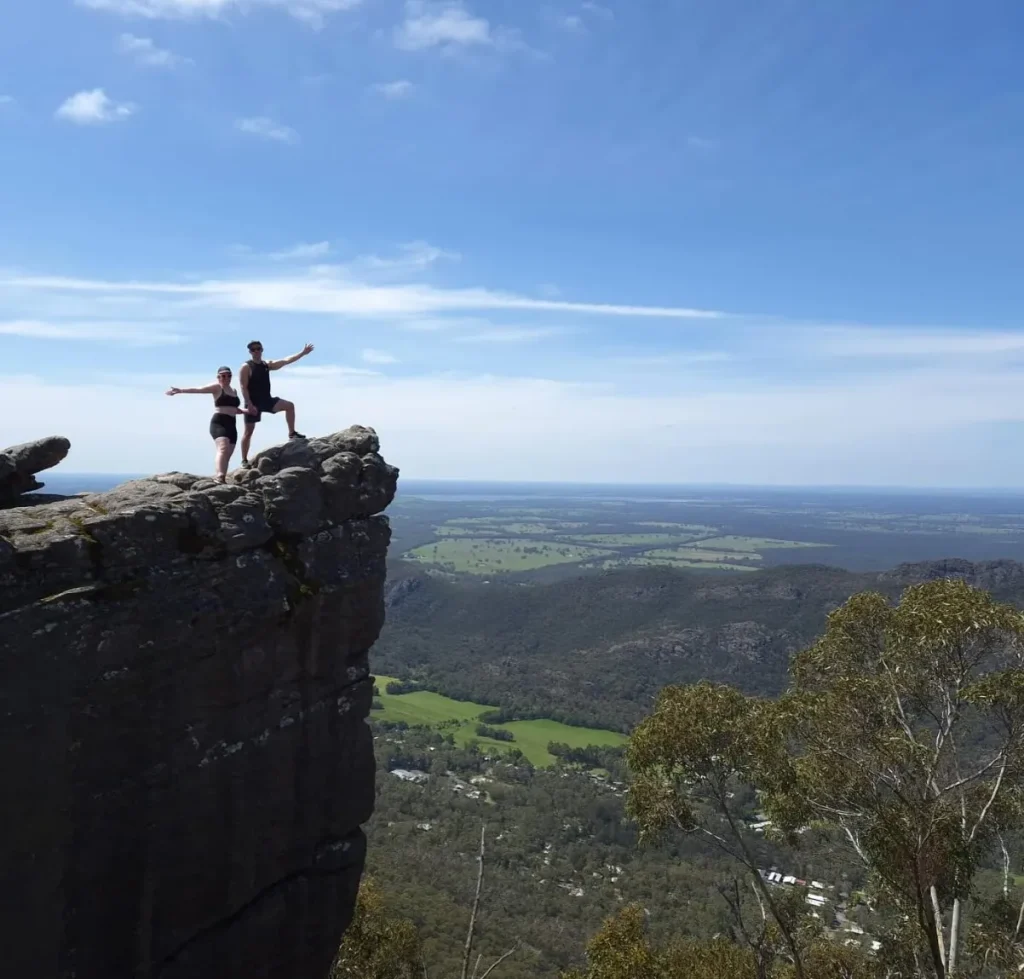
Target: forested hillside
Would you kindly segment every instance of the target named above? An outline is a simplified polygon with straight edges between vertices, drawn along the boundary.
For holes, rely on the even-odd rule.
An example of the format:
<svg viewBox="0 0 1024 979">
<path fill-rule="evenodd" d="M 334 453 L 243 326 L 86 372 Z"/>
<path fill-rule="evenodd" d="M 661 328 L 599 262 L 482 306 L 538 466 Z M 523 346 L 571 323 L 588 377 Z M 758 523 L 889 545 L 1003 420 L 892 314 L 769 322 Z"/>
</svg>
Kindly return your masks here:
<svg viewBox="0 0 1024 979">
<path fill-rule="evenodd" d="M 662 685 L 707 680 L 730 683 L 749 693 L 776 694 L 784 687 L 790 656 L 821 634 L 827 614 L 859 590 L 874 589 L 895 598 L 906 584 L 938 575 L 954 574 L 1006 601 L 1024 602 L 1024 566 L 1008 560 L 978 564 L 952 561 L 903 566 L 883 575 L 854 573 L 827 566 L 783 566 L 738 576 L 693 573 L 665 567 L 623 569 L 545 584 L 449 581 L 395 561 L 390 570 L 387 623 L 374 654 L 374 666 L 380 673 L 419 680 L 426 686 L 452 697 L 501 706 L 509 718 L 548 717 L 565 722 L 627 731 L 645 713 Z"/>
</svg>

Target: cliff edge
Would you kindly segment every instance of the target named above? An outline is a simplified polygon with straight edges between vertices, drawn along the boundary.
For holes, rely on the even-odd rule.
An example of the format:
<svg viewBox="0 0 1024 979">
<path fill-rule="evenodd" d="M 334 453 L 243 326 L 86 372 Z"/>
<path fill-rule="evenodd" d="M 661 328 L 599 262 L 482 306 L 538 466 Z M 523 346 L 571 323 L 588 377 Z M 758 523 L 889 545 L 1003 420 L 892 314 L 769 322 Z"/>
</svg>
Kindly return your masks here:
<svg viewBox="0 0 1024 979">
<path fill-rule="evenodd" d="M 385 563 L 391 529 L 382 513 L 394 497 L 398 472 L 382 460 L 374 431 L 358 426 L 328 437 L 274 447 L 225 485 L 180 472 L 129 482 L 107 493 L 0 511 L 0 757 L 4 802 L 0 809 L 4 974 L 70 979 L 324 979 L 353 909 L 364 857 L 363 832 L 374 802 L 374 761 L 367 717 L 372 694 L 367 654 L 383 626 Z"/>
</svg>

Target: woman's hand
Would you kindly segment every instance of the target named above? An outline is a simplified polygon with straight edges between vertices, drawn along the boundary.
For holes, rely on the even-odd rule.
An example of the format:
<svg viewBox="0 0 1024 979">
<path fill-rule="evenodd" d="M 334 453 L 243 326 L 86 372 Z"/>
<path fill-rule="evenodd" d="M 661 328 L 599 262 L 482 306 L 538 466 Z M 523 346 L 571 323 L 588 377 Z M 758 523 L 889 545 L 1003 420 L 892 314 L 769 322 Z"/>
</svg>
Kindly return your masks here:
<svg viewBox="0 0 1024 979">
<path fill-rule="evenodd" d="M 173 396 L 181 393 L 181 389 L 176 387 L 172 387 L 164 393 L 169 396 Z"/>
</svg>

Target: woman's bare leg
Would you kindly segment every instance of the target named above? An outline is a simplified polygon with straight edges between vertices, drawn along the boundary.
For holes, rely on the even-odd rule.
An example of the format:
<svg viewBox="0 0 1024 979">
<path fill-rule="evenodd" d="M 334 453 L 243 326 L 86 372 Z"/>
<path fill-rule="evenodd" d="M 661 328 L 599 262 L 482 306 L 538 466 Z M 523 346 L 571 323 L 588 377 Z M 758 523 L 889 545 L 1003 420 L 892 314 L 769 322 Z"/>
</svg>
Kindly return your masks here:
<svg viewBox="0 0 1024 979">
<path fill-rule="evenodd" d="M 224 481 L 227 471 L 229 462 L 234 450 L 234 445 L 229 438 L 221 437 L 215 440 L 216 447 L 215 464 L 215 470 L 217 481 Z"/>
</svg>

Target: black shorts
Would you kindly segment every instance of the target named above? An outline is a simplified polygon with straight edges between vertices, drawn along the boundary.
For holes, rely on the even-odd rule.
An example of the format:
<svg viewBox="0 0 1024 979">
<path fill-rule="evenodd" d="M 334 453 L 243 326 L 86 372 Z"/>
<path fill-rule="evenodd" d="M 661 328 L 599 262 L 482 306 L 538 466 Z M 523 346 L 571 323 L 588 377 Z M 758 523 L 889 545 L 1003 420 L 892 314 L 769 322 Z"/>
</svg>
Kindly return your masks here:
<svg viewBox="0 0 1024 979">
<path fill-rule="evenodd" d="M 263 412 L 273 413 L 280 398 L 272 396 L 259 402 L 254 402 L 254 406 L 257 410 L 257 413 L 253 415 L 244 415 L 246 425 L 253 425 L 260 421 Z"/>
<path fill-rule="evenodd" d="M 218 413 L 213 415 L 210 424 L 210 435 L 215 440 L 219 438 L 228 438 L 233 445 L 237 443 L 238 436 L 237 431 L 236 416 Z"/>
</svg>

